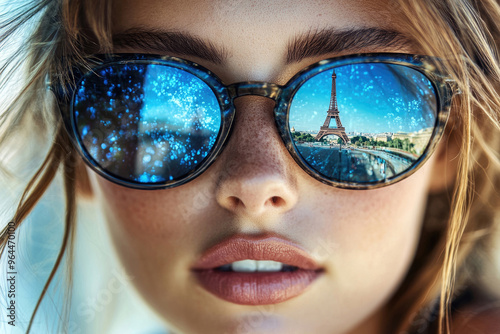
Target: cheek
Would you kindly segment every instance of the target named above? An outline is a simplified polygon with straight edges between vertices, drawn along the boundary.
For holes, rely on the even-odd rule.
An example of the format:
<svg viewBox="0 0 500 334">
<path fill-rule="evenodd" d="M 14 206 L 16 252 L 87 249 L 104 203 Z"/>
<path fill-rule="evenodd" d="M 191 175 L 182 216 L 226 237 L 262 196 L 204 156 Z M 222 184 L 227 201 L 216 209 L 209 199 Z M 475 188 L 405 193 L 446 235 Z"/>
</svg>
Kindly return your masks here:
<svg viewBox="0 0 500 334">
<path fill-rule="evenodd" d="M 94 174 L 90 179 L 96 196 L 104 212 L 113 241 L 120 257 L 130 272 L 137 273 L 153 271 L 173 265 L 172 260 L 183 256 L 186 245 L 195 243 L 197 227 L 192 221 L 196 221 L 193 211 L 187 209 L 192 206 L 193 198 L 196 198 L 196 193 L 182 187 L 178 187 L 174 190 L 160 190 L 150 191 L 130 189 L 112 183 Z M 174 251 L 180 256 L 170 256 Z"/>
<path fill-rule="evenodd" d="M 358 191 L 330 190 L 315 198 L 316 202 L 313 209 L 322 220 L 315 223 L 317 237 L 313 240 L 318 258 L 326 259 L 329 280 L 321 287 L 339 299 L 331 302 L 327 297 L 324 302 L 339 315 L 339 319 L 350 319 L 355 315 L 359 318 L 383 306 L 396 290 L 405 276 L 412 262 L 418 241 L 425 207 L 432 163 L 430 160 L 424 167 L 407 179 L 391 186 L 369 191 Z"/>
<path fill-rule="evenodd" d="M 200 181 L 201 177 L 190 182 L 188 186 L 179 186 L 173 189 L 151 190 L 140 190 L 123 187 L 106 180 L 88 169 L 89 178 L 96 198 L 105 213 L 113 233 L 120 233 L 124 237 L 132 237 L 140 242 L 149 241 L 148 243 L 182 238 L 187 237 L 197 228 L 193 222 L 200 220 L 200 215 L 210 213 L 213 188 L 205 182 Z"/>
<path fill-rule="evenodd" d="M 310 199 L 310 204 L 317 213 L 324 219 L 324 223 L 319 226 L 321 228 L 320 235 L 329 236 L 334 239 L 339 248 L 358 253 L 371 251 L 375 245 L 383 249 L 418 241 L 419 233 L 422 221 L 429 189 L 429 184 L 433 172 L 434 158 L 432 158 L 411 176 L 393 185 L 373 190 L 338 190 L 321 186 L 324 190 L 321 194 L 318 190 L 314 191 L 320 195 L 305 197 Z"/>
<path fill-rule="evenodd" d="M 342 257 L 338 259 L 341 268 L 352 268 L 353 274 L 344 276 L 344 284 L 362 286 L 367 283 L 360 284 L 368 277 L 375 283 L 382 284 L 387 287 L 397 286 L 396 282 L 400 280 L 407 270 L 412 260 L 418 241 L 426 196 L 425 187 L 415 188 L 414 179 L 394 186 L 399 189 L 383 189 L 356 196 L 351 203 L 351 210 L 347 210 L 342 213 L 340 220 L 350 223 L 334 223 L 338 239 L 339 248 L 343 250 Z M 358 270 L 360 275 L 355 275 Z M 348 195 L 345 201 L 349 201 Z"/>
<path fill-rule="evenodd" d="M 426 188 L 415 184 L 415 180 L 409 179 L 400 183 L 387 188 L 363 192 L 355 195 L 349 194 L 342 197 L 340 206 L 343 208 L 339 214 L 340 218 L 334 225 L 338 232 L 343 238 L 338 241 L 346 245 L 350 242 L 355 241 L 358 252 L 367 251 L 375 245 L 382 248 L 391 247 L 394 243 L 398 244 L 406 240 L 411 240 L 417 238 L 426 197 Z M 342 224 L 341 221 L 349 221 L 349 224 Z"/>
<path fill-rule="evenodd" d="M 96 198 L 100 203 L 106 218 L 111 237 L 118 255 L 124 267 L 130 276 L 135 287 L 150 305 L 162 314 L 167 314 L 176 318 L 186 319 L 186 313 L 179 305 L 196 303 L 192 290 L 189 266 L 196 248 L 204 246 L 204 238 L 212 232 L 200 215 L 204 213 L 205 218 L 212 215 L 207 213 L 207 203 L 203 202 L 204 211 L 196 208 L 195 200 L 207 198 L 193 188 L 180 186 L 173 189 L 150 191 L 129 189 L 109 182 L 93 173 L 91 180 Z M 197 185 L 198 181 L 189 182 Z"/>
<path fill-rule="evenodd" d="M 97 181 L 102 205 L 106 212 L 107 217 L 114 229 L 120 229 L 129 234 L 133 234 L 136 238 L 151 237 L 164 237 L 170 235 L 177 226 L 171 222 L 180 220 L 182 216 L 181 212 L 173 208 L 178 208 L 179 202 L 182 202 L 182 198 L 178 196 L 171 196 L 168 192 L 162 191 L 147 191 L 128 189 L 111 183 L 103 179 L 99 178 Z"/>
</svg>

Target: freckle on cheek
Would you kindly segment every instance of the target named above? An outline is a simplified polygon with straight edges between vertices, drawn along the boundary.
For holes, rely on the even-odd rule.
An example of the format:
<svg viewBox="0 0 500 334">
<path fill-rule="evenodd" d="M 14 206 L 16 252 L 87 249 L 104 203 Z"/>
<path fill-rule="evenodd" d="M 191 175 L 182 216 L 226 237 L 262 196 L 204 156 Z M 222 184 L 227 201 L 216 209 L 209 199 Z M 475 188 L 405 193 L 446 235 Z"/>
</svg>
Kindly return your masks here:
<svg viewBox="0 0 500 334">
<path fill-rule="evenodd" d="M 177 189 L 173 190 L 154 190 L 150 191 L 131 189 L 116 185 L 104 180 L 99 180 L 99 185 L 101 196 L 102 205 L 105 210 L 109 225 L 113 232 L 121 238 L 132 239 L 140 239 L 149 243 L 154 239 L 163 241 L 191 233 L 191 231 L 183 221 L 186 219 L 183 216 L 187 205 L 193 197 L 192 193 Z"/>
<path fill-rule="evenodd" d="M 137 232 L 145 232 L 150 226 L 148 217 L 149 205 L 147 204 L 149 195 L 144 192 L 126 188 L 111 184 L 106 181 L 100 182 L 103 196 L 103 205 L 105 208 L 109 222 L 114 230 L 118 228 L 127 230 L 129 234 Z"/>
</svg>

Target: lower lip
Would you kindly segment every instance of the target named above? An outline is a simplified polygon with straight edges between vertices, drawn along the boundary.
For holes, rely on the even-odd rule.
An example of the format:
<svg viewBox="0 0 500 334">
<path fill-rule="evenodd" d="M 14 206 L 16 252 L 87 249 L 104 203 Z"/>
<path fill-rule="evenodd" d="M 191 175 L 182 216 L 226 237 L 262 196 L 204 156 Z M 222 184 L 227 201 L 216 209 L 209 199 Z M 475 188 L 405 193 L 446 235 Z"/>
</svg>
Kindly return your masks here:
<svg viewBox="0 0 500 334">
<path fill-rule="evenodd" d="M 251 273 L 233 272 L 224 272 L 211 269 L 212 270 L 201 270 L 195 272 L 200 283 L 206 290 L 222 299 L 236 304 L 247 305 L 262 305 L 280 303 L 295 297 L 303 293 L 321 273 L 319 271 L 298 269 L 292 272 L 255 272 Z"/>
</svg>

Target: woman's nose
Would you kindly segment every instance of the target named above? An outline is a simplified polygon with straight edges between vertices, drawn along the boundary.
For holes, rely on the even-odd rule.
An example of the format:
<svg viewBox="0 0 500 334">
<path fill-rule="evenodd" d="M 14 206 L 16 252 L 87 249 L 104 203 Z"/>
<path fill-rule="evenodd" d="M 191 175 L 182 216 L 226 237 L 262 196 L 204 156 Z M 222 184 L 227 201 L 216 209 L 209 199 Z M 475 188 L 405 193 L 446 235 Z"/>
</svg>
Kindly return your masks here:
<svg viewBox="0 0 500 334">
<path fill-rule="evenodd" d="M 278 133 L 273 116 L 274 101 L 265 98 L 252 96 L 235 99 L 236 115 L 231 136 L 227 145 L 220 158 L 221 166 L 218 170 L 218 179 L 216 191 L 216 199 L 222 207 L 236 214 L 256 218 L 268 215 L 283 213 L 291 209 L 296 203 L 298 199 L 297 184 L 293 171 L 295 166 Z"/>
</svg>

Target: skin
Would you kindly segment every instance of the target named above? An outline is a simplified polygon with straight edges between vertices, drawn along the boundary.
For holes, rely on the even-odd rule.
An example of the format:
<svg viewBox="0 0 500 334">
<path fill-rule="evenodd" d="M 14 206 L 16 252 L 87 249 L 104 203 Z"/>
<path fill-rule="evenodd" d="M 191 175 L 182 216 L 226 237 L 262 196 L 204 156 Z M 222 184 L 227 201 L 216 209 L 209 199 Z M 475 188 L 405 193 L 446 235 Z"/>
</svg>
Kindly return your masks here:
<svg viewBox="0 0 500 334">
<path fill-rule="evenodd" d="M 428 193 L 445 187 L 441 176 L 445 163 L 444 154 L 436 154 L 413 175 L 391 186 L 373 190 L 358 191 L 338 189 L 321 183 L 307 175 L 292 159 L 279 137 L 272 115 L 274 103 L 266 98 L 249 96 L 236 99 L 237 114 L 232 135 L 222 155 L 203 175 L 182 186 L 167 190 L 147 191 L 129 189 L 112 183 L 89 171 L 94 196 L 104 209 L 116 249 L 135 286 L 152 308 L 178 333 L 382 333 L 385 304 L 397 289 L 413 260 Z M 115 34 L 137 26 L 186 32 L 225 49 L 228 58 L 224 64 L 216 64 L 193 56 L 183 56 L 210 69 L 227 84 L 241 81 L 254 80 L 283 84 L 300 69 L 321 59 L 340 54 L 308 58 L 289 64 L 285 64 L 287 41 L 312 29 L 360 27 L 390 28 L 403 32 L 391 7 L 381 1 L 201 1 L 121 0 L 113 8 L 113 27 Z M 303 246 L 326 272 L 300 296 L 275 305 L 259 306 L 236 305 L 220 299 L 202 289 L 189 269 L 207 248 L 236 233 L 245 234 L 276 233 Z M 419 52 L 410 47 L 394 49 L 368 48 L 362 52 Z"/>
</svg>

